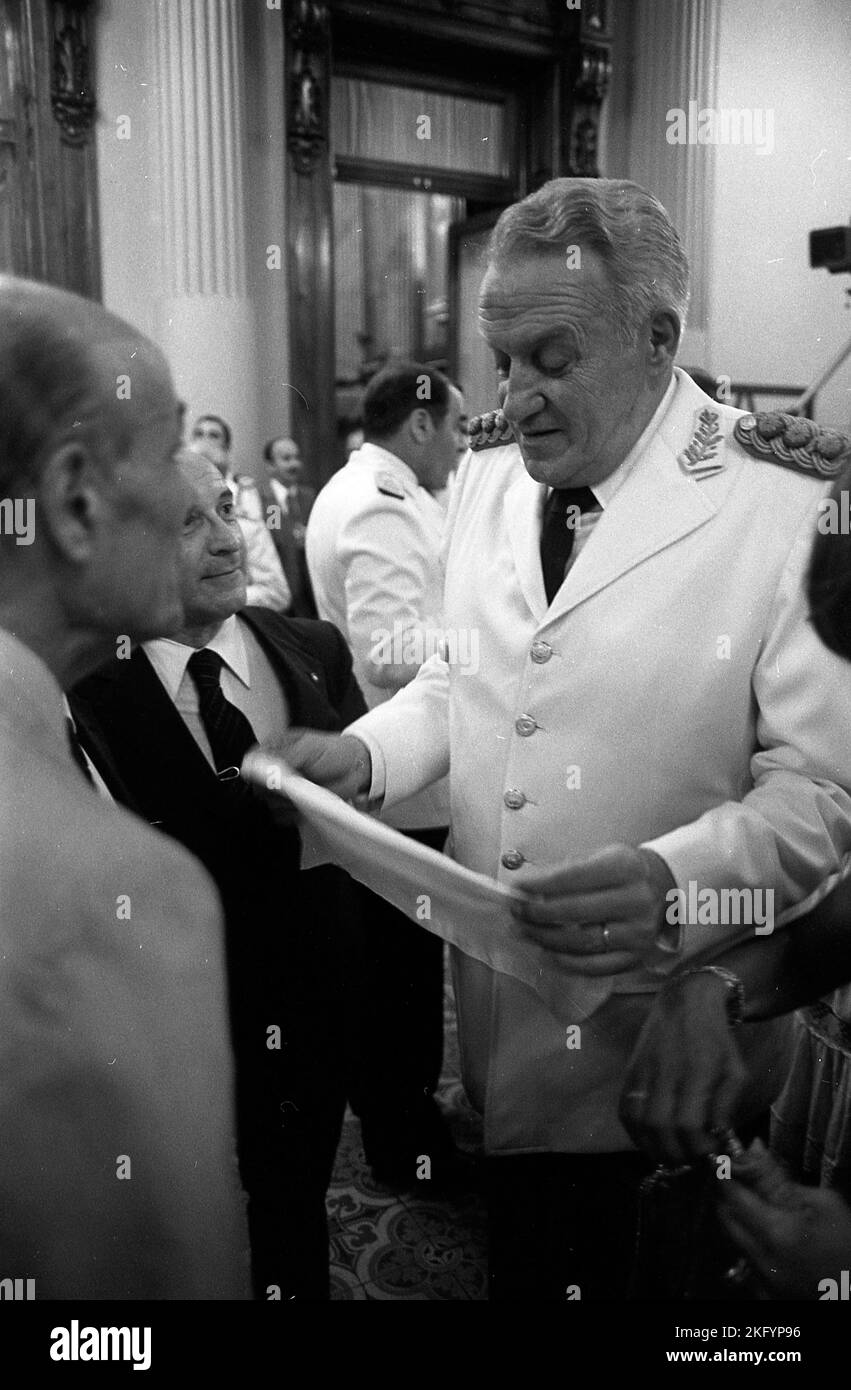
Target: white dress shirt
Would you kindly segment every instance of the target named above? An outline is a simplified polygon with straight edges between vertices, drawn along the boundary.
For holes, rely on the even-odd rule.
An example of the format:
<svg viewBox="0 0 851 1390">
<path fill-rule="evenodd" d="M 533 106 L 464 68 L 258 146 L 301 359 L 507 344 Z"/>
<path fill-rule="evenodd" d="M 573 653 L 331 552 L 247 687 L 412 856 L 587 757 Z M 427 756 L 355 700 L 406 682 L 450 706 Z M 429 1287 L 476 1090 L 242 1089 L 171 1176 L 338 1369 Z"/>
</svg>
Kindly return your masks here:
<svg viewBox="0 0 851 1390">
<path fill-rule="evenodd" d="M 222 658 L 221 687 L 224 697 L 248 719 L 260 743 L 274 741 L 289 725 L 289 710 L 281 684 L 258 640 L 247 623 L 232 615 L 222 625 L 205 649 L 215 652 Z M 144 650 L 162 684 L 211 766 L 215 766 L 211 748 L 200 716 L 198 691 L 186 667 L 196 648 L 168 639 L 157 639 L 144 644 Z"/>
</svg>

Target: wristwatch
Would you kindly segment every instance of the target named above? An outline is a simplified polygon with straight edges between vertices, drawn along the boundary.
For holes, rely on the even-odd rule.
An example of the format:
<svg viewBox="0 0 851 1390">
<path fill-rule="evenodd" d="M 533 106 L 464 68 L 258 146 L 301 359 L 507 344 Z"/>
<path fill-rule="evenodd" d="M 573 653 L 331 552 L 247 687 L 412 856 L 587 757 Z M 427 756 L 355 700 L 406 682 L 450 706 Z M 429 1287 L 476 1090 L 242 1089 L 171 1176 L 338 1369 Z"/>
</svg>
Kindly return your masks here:
<svg viewBox="0 0 851 1390">
<path fill-rule="evenodd" d="M 726 968 L 708 964 L 678 973 L 672 980 L 680 980 L 703 973 L 715 975 L 723 981 L 727 990 L 725 1002 L 727 1018 L 731 1028 L 741 1024 L 744 1018 L 745 1000 L 744 986 L 740 978 Z"/>
</svg>

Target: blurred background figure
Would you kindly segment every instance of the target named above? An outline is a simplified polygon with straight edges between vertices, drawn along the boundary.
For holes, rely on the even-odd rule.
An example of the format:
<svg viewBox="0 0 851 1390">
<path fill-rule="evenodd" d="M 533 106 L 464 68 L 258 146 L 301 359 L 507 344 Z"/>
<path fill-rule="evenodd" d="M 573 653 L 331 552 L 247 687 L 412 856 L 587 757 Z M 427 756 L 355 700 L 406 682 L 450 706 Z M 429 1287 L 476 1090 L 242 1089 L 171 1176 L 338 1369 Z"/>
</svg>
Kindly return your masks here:
<svg viewBox="0 0 851 1390">
<path fill-rule="evenodd" d="M 346 458 L 361 447 L 364 441 L 364 433 L 362 425 L 356 425 L 346 432 L 344 440 L 344 445 Z"/>
<path fill-rule="evenodd" d="M 441 490 L 457 461 L 463 404 L 460 393 L 440 372 L 415 362 L 399 362 L 383 369 L 371 379 L 363 399 L 364 442 L 318 494 L 307 528 L 307 558 L 319 612 L 341 630 L 353 653 L 355 673 L 370 707 L 384 702 L 414 678 L 420 666 L 442 643 L 442 571 L 440 561 L 444 515 L 433 494 Z M 366 946 L 370 972 L 359 1076 L 350 1098 L 361 1121 L 365 1155 L 376 1176 L 400 1187 L 414 1183 L 418 1155 L 431 1156 L 433 1180 L 454 1180 L 465 1169 L 434 1098 L 443 1056 L 443 943 L 376 896 L 367 925 Z M 441 851 L 447 835 L 448 803 L 446 783 L 440 780 L 400 806 L 386 819 L 417 840 Z"/>
<path fill-rule="evenodd" d="M 303 483 L 303 465 L 299 448 L 295 440 L 286 435 L 267 442 L 264 453 L 268 477 L 266 486 L 261 486 L 261 495 L 268 527 L 292 595 L 290 612 L 295 616 L 313 618 L 317 616 L 305 555 L 306 526 L 316 495 L 314 490 Z"/>
<path fill-rule="evenodd" d="M 247 551 L 247 604 L 283 612 L 289 611 L 292 603 L 292 594 L 268 527 L 259 487 L 253 476 L 237 474 L 231 458 L 232 433 L 227 422 L 217 415 L 208 414 L 198 417 L 191 431 L 189 447 L 191 451 L 201 454 L 215 464 L 231 491 Z"/>
<path fill-rule="evenodd" d="M 468 428 L 469 422 L 461 386 L 454 382 L 456 390 L 461 394 L 462 400 L 461 408 L 455 425 L 456 437 L 456 453 L 455 462 L 442 488 L 436 489 L 431 493 L 444 511 L 448 511 L 458 467 L 463 459 L 469 447 L 469 439 Z"/>
</svg>

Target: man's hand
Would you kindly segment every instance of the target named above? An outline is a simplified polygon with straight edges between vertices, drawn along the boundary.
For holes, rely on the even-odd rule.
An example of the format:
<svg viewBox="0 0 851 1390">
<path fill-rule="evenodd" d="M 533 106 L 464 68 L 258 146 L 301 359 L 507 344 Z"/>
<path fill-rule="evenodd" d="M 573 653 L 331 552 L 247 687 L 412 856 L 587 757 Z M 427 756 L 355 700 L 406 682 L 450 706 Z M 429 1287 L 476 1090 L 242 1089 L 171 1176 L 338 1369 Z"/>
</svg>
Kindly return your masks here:
<svg viewBox="0 0 851 1390">
<path fill-rule="evenodd" d="M 801 1186 L 786 1179 L 775 1183 L 771 1191 L 763 1179 L 753 1183 L 750 1174 L 737 1181 L 739 1164 L 733 1162 L 734 1179 L 717 1183 L 718 1209 L 723 1225 L 744 1253 L 763 1291 L 775 1299 L 819 1299 L 819 1283 L 828 1278 L 840 1283 L 842 1271 L 851 1267 L 851 1207 L 833 1190 Z M 766 1154 L 763 1161 L 776 1167 L 776 1161 Z"/>
<path fill-rule="evenodd" d="M 717 1131 L 731 1127 L 734 1109 L 748 1076 L 727 1019 L 726 1004 L 728 991 L 724 981 L 709 973 L 698 973 L 679 980 L 671 979 L 660 992 L 643 1027 L 629 1065 L 620 1104 L 620 1118 L 634 1142 L 657 1161 L 675 1165 L 689 1163 L 718 1149 Z"/>
<path fill-rule="evenodd" d="M 527 896 L 513 905 L 512 912 L 527 936 L 555 954 L 559 962 L 572 973 L 600 976 L 622 973 L 654 958 L 659 934 L 664 918 L 667 892 L 676 884 L 665 862 L 652 851 L 624 845 L 612 845 L 578 863 L 542 873 L 531 873 L 519 880 L 516 887 Z"/>
<path fill-rule="evenodd" d="M 367 747 L 356 735 L 323 733 L 304 729 L 290 729 L 272 744 L 267 745 L 267 750 L 284 758 L 291 768 L 307 779 L 335 793 L 345 800 L 355 803 L 363 803 L 368 793 L 372 778 L 371 756 Z"/>
</svg>

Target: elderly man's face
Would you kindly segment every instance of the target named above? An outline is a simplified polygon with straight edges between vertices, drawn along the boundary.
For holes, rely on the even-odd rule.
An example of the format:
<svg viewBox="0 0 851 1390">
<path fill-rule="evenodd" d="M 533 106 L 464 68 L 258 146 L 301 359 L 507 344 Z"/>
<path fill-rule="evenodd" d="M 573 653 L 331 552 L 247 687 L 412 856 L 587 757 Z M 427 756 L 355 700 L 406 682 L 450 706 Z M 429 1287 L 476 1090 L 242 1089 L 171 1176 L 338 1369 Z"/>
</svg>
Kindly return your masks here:
<svg viewBox="0 0 851 1390">
<path fill-rule="evenodd" d="M 185 513 L 181 551 L 181 593 L 184 610 L 184 627 L 201 627 L 224 620 L 243 607 L 246 601 L 245 549 L 232 495 L 214 464 L 202 456 L 186 450 L 180 454 L 180 472 L 191 490 L 192 496 Z"/>
<path fill-rule="evenodd" d="M 647 345 L 643 338 L 635 347 L 624 348 L 611 321 L 612 292 L 605 266 L 593 251 L 581 249 L 581 268 L 571 269 L 561 253 L 524 254 L 489 267 L 480 292 L 480 320 L 483 333 L 496 358 L 499 403 L 515 431 L 527 470 L 534 479 L 552 486 L 586 485 L 601 481 L 618 467 L 643 428 L 651 386 L 648 380 Z"/>
<path fill-rule="evenodd" d="M 128 342 L 133 382 L 132 399 L 118 403 L 109 401 L 106 380 L 114 381 L 114 362 L 105 372 L 103 410 L 118 416 L 131 435 L 129 448 L 104 471 L 104 527 L 85 583 L 84 600 L 102 629 L 144 640 L 175 629 L 182 616 L 179 592 L 179 540 L 189 490 L 174 461 L 180 442 L 180 409 L 166 362 L 152 345 L 142 338 Z"/>
</svg>

